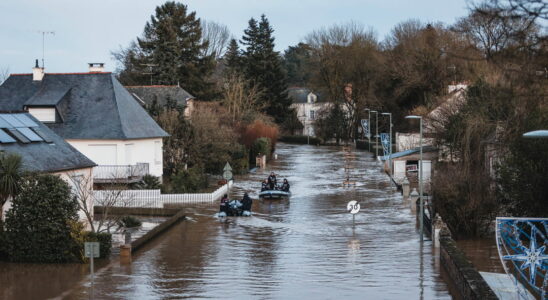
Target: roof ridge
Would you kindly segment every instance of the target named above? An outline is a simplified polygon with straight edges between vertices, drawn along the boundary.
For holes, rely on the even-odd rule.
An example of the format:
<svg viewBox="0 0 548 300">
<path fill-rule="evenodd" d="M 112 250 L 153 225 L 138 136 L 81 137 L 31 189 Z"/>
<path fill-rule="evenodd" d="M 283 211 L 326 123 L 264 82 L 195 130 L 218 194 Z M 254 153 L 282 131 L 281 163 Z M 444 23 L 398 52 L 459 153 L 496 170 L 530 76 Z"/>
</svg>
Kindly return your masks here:
<svg viewBox="0 0 548 300">
<path fill-rule="evenodd" d="M 119 100 L 116 94 L 116 91 L 114 85 L 114 75 L 111 75 L 110 77 L 109 84 L 111 84 L 112 88 L 112 92 L 117 111 L 116 116 L 120 125 L 120 128 L 122 132 L 125 139 L 128 139 L 128 136 L 123 125 L 121 117 L 121 113 L 119 105 Z"/>
</svg>

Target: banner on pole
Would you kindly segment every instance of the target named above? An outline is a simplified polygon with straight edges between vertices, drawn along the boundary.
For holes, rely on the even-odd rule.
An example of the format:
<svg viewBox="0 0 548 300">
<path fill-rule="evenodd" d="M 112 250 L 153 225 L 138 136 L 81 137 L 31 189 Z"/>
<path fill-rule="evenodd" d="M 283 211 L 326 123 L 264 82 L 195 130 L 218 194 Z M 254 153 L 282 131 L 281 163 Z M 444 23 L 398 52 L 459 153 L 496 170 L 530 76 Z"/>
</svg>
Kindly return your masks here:
<svg viewBox="0 0 548 300">
<path fill-rule="evenodd" d="M 369 140 L 370 139 L 370 135 L 369 124 L 368 119 L 361 119 L 361 123 L 363 130 L 365 138 L 366 136 Z"/>
<path fill-rule="evenodd" d="M 386 156 L 390 154 L 390 138 L 388 133 L 381 133 L 380 136 L 382 147 L 383 145 L 384 155 Z"/>
</svg>

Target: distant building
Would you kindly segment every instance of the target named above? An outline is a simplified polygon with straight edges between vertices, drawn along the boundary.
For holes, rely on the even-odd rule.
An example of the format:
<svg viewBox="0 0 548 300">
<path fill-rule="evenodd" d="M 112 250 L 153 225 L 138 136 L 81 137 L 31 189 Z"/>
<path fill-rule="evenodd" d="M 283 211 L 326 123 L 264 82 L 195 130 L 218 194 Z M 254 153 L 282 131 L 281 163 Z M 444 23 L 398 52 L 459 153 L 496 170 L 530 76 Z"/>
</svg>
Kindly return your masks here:
<svg viewBox="0 0 548 300">
<path fill-rule="evenodd" d="M 178 85 L 150 85 L 146 86 L 125 86 L 125 87 L 141 105 L 147 108 L 158 106 L 162 107 L 167 105 L 171 100 L 177 107 L 185 108 L 185 116 L 189 117 L 193 108 L 193 104 L 195 97 L 182 88 Z"/>
<path fill-rule="evenodd" d="M 76 183 L 87 184 L 87 189 L 92 189 L 92 169 L 96 164 L 65 141 L 51 130 L 28 113 L 0 113 L 0 148 L 2 152 L 18 154 L 22 157 L 23 170 L 47 173 L 58 175 L 66 181 L 76 190 Z M 11 208 L 11 202 L 8 201 L 3 208 L 4 212 Z M 93 207 L 92 199 L 90 198 L 87 204 L 90 211 L 92 211 Z M 79 218 L 84 221 L 88 221 L 82 211 Z"/>
<path fill-rule="evenodd" d="M 315 136 L 314 125 L 320 111 L 330 105 L 320 94 L 313 93 L 310 89 L 298 87 L 288 88 L 288 95 L 292 102 L 291 106 L 297 112 L 297 116 L 303 125 L 302 135 L 306 135 Z"/>
<path fill-rule="evenodd" d="M 0 111 L 27 111 L 78 150 L 98 164 L 94 171 L 95 183 L 118 181 L 137 181 L 145 174 L 149 173 L 155 176 L 163 176 L 162 138 L 168 135 L 135 100 L 131 95 L 110 72 L 103 72 L 102 64 L 90 64 L 89 73 L 45 73 L 43 68 L 35 67 L 32 74 L 12 74 L 0 87 Z"/>
</svg>

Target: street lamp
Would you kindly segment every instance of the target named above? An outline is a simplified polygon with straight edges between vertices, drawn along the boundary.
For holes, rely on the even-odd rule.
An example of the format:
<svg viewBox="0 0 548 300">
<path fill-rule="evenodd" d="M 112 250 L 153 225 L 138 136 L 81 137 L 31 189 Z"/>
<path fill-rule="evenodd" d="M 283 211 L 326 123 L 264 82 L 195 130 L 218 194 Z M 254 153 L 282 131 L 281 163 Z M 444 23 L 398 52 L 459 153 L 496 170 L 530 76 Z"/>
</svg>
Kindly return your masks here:
<svg viewBox="0 0 548 300">
<path fill-rule="evenodd" d="M 422 139 L 423 133 L 422 116 L 411 115 L 404 118 L 409 119 L 419 119 L 420 121 L 420 139 L 419 146 L 420 150 L 419 165 L 419 188 L 420 216 L 419 220 L 420 224 L 420 240 L 422 243 L 423 239 L 424 232 L 423 217 L 424 210 L 423 193 L 423 179 L 422 175 L 423 169 L 423 158 Z"/>
<path fill-rule="evenodd" d="M 389 168 L 390 176 L 392 173 L 392 164 L 391 160 L 392 148 L 392 126 L 393 128 L 392 119 L 392 114 L 390 113 L 382 113 L 382 115 L 388 115 L 390 124 L 389 125 L 389 159 Z"/>
<path fill-rule="evenodd" d="M 371 109 L 367 108 L 363 109 L 368 111 L 368 132 L 368 151 L 371 152 L 370 145 L 371 147 L 371 137 L 370 139 L 371 131 Z"/>
<path fill-rule="evenodd" d="M 375 113 L 376 121 L 376 130 L 375 143 L 376 153 L 376 158 L 375 156 L 376 160 L 378 156 L 378 111 L 370 111 L 371 113 Z"/>
<path fill-rule="evenodd" d="M 537 130 L 535 131 L 531 131 L 524 134 L 523 135 L 524 138 L 539 138 L 543 139 L 548 138 L 548 130 Z"/>
</svg>

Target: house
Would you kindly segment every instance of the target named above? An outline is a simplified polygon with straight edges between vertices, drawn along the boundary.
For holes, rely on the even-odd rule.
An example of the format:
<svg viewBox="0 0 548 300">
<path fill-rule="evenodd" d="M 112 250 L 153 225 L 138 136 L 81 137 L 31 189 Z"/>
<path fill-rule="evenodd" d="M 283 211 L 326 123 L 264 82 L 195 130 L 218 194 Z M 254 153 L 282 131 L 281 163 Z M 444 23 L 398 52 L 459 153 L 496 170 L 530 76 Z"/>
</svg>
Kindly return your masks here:
<svg viewBox="0 0 548 300">
<path fill-rule="evenodd" d="M 193 110 L 195 97 L 182 88 L 178 85 L 149 85 L 147 86 L 125 86 L 125 87 L 143 107 L 148 108 L 152 107 L 156 105 L 161 106 L 165 106 L 171 101 L 178 107 L 184 107 L 185 109 L 184 113 L 186 118 L 190 117 L 192 110 Z"/>
<path fill-rule="evenodd" d="M 398 184 L 402 183 L 404 178 L 407 177 L 412 183 L 417 181 L 420 167 L 419 165 L 420 155 L 420 147 L 419 147 L 408 150 L 394 153 L 393 154 L 381 157 L 381 160 L 384 161 L 384 168 L 389 174 L 393 174 L 393 178 Z M 438 149 L 431 146 L 422 146 L 423 156 L 422 164 L 423 170 L 423 179 L 425 182 L 429 182 L 432 175 L 432 171 L 438 159 Z M 388 165 L 391 160 L 392 165 Z"/>
<path fill-rule="evenodd" d="M 133 96 L 122 86 L 112 73 L 103 71 L 103 64 L 90 64 L 89 73 L 47 73 L 36 64 L 32 74 L 12 74 L 0 87 L 0 111 L 26 111 L 45 124 L 54 132 L 98 165 L 94 170 L 94 183 L 127 182 L 138 181 L 143 175 L 148 174 L 161 177 L 163 173 L 162 138 L 168 135 L 135 100 Z"/>
<path fill-rule="evenodd" d="M 320 94 L 314 93 L 310 90 L 306 88 L 296 87 L 288 88 L 288 96 L 293 102 L 291 106 L 297 113 L 299 119 L 303 125 L 302 135 L 306 135 L 315 136 L 314 127 L 315 120 L 317 120 L 318 112 L 330 105 Z"/>
<path fill-rule="evenodd" d="M 48 173 L 58 175 L 70 184 L 73 189 L 77 188 L 75 185 L 79 182 L 87 185 L 88 190 L 92 188 L 92 169 L 96 164 L 76 149 L 31 115 L 27 113 L 0 113 L 0 151 L 8 153 L 14 153 L 20 155 L 22 159 L 22 168 L 26 171 L 32 171 Z M 10 209 L 11 203 L 9 201 L 2 208 L 4 212 Z M 90 197 L 87 205 L 90 212 L 93 208 L 92 200 Z M 81 210 L 80 215 L 80 220 L 87 221 L 85 214 Z"/>
</svg>

